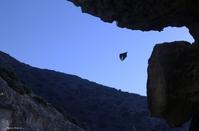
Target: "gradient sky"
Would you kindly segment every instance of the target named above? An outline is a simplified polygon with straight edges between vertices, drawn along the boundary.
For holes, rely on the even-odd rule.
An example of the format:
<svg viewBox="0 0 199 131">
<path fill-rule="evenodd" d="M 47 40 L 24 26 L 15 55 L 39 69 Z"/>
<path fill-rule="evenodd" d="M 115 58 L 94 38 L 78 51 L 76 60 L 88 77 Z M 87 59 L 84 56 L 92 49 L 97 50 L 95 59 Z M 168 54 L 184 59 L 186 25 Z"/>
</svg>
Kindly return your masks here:
<svg viewBox="0 0 199 131">
<path fill-rule="evenodd" d="M 118 28 L 115 24 L 105 23 L 98 18 L 85 14 L 81 13 L 81 10 L 65 0 L 0 0 L 0 50 L 7 53 L 21 61 L 36 67 L 50 69 L 80 76 L 81 77 L 105 85 L 126 91 L 146 95 L 147 65 L 148 58 L 150 57 L 153 47 L 156 43 L 169 42 L 171 41 L 182 40 L 193 42 L 193 38 L 189 35 L 188 31 L 185 27 L 181 28 L 167 28 L 161 32 L 144 32 Z M 118 57 L 119 53 L 123 52 L 128 50 L 128 56 L 125 61 L 121 62 Z"/>
</svg>

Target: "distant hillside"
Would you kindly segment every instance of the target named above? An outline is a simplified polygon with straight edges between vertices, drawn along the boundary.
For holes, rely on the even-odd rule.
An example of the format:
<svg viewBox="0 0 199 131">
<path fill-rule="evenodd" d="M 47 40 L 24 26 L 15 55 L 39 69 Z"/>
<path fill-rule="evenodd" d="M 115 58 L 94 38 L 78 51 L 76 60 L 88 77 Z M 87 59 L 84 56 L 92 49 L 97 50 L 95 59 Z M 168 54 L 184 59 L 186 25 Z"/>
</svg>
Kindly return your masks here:
<svg viewBox="0 0 199 131">
<path fill-rule="evenodd" d="M 68 120 L 66 117 L 50 104 L 40 97 L 33 94 L 29 88 L 20 82 L 17 78 L 14 72 L 8 70 L 2 67 L 0 67 L 0 131 L 13 131 L 14 129 L 22 131 L 34 131 L 38 130 L 43 131 L 70 131 L 68 130 L 77 131 L 85 131 L 79 127 L 75 124 Z"/>
<path fill-rule="evenodd" d="M 135 94 L 124 92 L 89 81 L 73 75 L 70 75 L 50 70 L 35 68 L 28 65 L 20 62 L 8 55 L 0 51 L 0 66 L 6 67 L 15 72 L 20 80 L 26 85 L 31 88 L 34 93 L 42 97 L 57 108 L 61 112 L 66 115 L 75 122 L 80 123 L 82 127 L 86 128 L 87 130 L 94 131 L 159 131 L 186 131 L 187 126 L 177 129 L 170 129 L 163 121 L 154 118 L 150 118 L 148 113 L 146 97 Z"/>
</svg>

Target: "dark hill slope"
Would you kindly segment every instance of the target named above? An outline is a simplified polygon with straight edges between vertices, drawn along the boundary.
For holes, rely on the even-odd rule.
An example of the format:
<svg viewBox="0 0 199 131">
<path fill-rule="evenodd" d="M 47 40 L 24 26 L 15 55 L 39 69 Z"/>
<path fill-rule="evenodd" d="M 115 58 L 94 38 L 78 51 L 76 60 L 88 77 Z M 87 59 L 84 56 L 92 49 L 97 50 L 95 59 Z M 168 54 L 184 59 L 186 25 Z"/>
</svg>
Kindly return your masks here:
<svg viewBox="0 0 199 131">
<path fill-rule="evenodd" d="M 156 131 L 185 131 L 185 128 L 175 129 L 171 129 L 163 122 L 157 119 L 150 118 L 148 114 L 146 97 L 130 93 L 119 91 L 113 88 L 110 88 L 81 78 L 73 75 L 70 75 L 50 70 L 35 68 L 28 65 L 20 62 L 8 55 L 0 51 L 0 65 L 5 66 L 16 73 L 19 78 L 24 84 L 28 86 L 32 89 L 34 93 L 42 97 L 54 105 L 58 109 L 64 113 L 68 114 L 77 120 L 83 125 L 92 131 L 131 131 L 135 129 L 138 131 L 147 131 L 150 129 Z"/>
</svg>

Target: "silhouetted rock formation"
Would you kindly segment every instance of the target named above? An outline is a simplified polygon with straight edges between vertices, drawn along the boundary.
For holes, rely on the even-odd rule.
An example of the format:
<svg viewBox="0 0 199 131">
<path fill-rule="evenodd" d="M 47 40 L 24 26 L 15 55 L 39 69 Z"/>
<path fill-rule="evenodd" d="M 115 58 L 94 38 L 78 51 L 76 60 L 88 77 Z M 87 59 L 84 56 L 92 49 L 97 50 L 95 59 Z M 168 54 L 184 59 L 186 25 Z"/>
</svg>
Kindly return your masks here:
<svg viewBox="0 0 199 131">
<path fill-rule="evenodd" d="M 148 74 L 147 93 L 149 98 L 148 102 L 151 113 L 156 116 L 165 118 L 169 122 L 171 126 L 177 126 L 191 119 L 192 115 L 193 107 L 193 103 L 197 102 L 197 96 L 194 97 L 193 92 L 199 91 L 197 87 L 199 76 L 199 69 L 197 65 L 199 64 L 199 49 L 194 47 L 190 44 L 186 42 L 181 41 L 177 42 L 160 44 L 155 46 L 153 52 L 149 61 Z M 190 53 L 194 51 L 195 57 Z"/>
<path fill-rule="evenodd" d="M 119 27 L 124 27 L 135 30 L 141 30 L 145 31 L 154 30 L 160 31 L 164 28 L 170 26 L 180 27 L 185 26 L 189 28 L 191 33 L 196 40 L 198 38 L 199 18 L 199 1 L 189 0 L 160 0 L 162 1 L 156 0 L 68 0 L 81 7 L 82 11 L 101 18 L 104 22 L 111 22 L 115 21 Z"/>
<path fill-rule="evenodd" d="M 161 117 L 167 120 L 167 121 L 171 126 L 176 127 L 193 118 L 191 125 L 192 131 L 198 124 L 199 94 L 198 95 L 199 89 L 199 48 L 187 42 L 179 41 L 180 42 L 167 43 L 156 45 L 154 49 L 151 57 L 149 60 L 148 75 L 148 79 L 147 92 L 149 100 L 148 101 L 150 112 L 155 116 Z"/>
<path fill-rule="evenodd" d="M 199 1 L 189 0 L 69 0 L 76 5 L 81 7 L 82 11 L 101 18 L 104 22 L 111 22 L 115 21 L 119 27 L 124 27 L 135 30 L 140 30 L 144 31 L 155 30 L 160 31 L 164 28 L 169 26 L 178 27 L 186 26 L 189 30 L 190 34 L 194 37 L 195 41 L 193 46 L 186 42 L 182 42 L 166 43 L 155 47 L 149 63 L 149 69 L 148 87 L 147 87 L 149 106 L 152 116 L 158 116 L 166 119 L 170 125 L 177 126 L 193 117 L 190 130 L 198 130 L 199 120 L 197 111 L 198 107 L 197 108 L 199 94 L 198 93 L 198 78 L 199 72 L 197 68 L 199 66 L 198 59 L 199 31 Z"/>
</svg>

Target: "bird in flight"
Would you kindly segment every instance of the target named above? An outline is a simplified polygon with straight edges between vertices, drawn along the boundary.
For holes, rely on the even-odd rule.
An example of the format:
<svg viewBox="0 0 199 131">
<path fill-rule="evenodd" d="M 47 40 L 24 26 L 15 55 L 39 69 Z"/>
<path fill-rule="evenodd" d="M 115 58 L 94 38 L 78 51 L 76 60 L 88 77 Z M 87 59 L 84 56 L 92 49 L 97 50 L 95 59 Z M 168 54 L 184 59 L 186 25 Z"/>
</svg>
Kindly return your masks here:
<svg viewBox="0 0 199 131">
<path fill-rule="evenodd" d="M 119 57 L 121 61 L 125 60 L 126 56 L 127 58 L 127 53 L 129 52 L 125 52 L 120 54 L 119 53 Z"/>
</svg>

